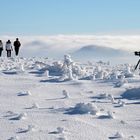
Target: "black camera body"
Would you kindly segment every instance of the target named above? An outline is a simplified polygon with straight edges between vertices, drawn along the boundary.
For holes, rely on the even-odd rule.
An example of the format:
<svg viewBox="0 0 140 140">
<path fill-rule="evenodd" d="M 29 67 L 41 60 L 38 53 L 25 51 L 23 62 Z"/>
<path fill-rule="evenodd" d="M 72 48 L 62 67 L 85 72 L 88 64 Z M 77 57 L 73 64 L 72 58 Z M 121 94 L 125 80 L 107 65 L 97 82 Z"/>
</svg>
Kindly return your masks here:
<svg viewBox="0 0 140 140">
<path fill-rule="evenodd" d="M 136 56 L 140 56 L 140 50 L 139 52 L 137 51 L 135 51 L 134 53 Z"/>
</svg>

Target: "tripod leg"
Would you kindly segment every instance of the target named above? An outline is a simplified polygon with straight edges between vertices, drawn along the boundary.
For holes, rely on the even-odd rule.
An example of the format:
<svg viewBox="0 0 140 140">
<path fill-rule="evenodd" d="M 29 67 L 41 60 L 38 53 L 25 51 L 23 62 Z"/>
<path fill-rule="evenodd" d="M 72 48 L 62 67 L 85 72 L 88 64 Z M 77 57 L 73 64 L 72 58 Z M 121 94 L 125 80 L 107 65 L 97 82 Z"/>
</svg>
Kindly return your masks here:
<svg viewBox="0 0 140 140">
<path fill-rule="evenodd" d="M 140 74 L 140 64 L 139 66 L 139 76 Z"/>
<path fill-rule="evenodd" d="M 140 62 L 140 60 L 139 60 L 135 68 L 135 70 L 136 70 Z"/>
</svg>

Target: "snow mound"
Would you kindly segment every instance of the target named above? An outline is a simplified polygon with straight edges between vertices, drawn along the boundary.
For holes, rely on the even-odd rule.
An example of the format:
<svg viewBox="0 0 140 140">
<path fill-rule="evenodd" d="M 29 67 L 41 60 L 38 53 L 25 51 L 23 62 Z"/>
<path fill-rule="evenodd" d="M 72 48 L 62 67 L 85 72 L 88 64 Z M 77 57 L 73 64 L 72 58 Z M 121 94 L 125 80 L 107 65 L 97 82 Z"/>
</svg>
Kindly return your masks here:
<svg viewBox="0 0 140 140">
<path fill-rule="evenodd" d="M 61 91 L 63 92 L 64 98 L 69 98 L 69 93 L 65 90 Z"/>
<path fill-rule="evenodd" d="M 13 137 L 11 137 L 7 140 L 19 140 L 19 137 L 17 136 Z"/>
<path fill-rule="evenodd" d="M 114 119 L 115 118 L 113 113 L 109 111 L 107 113 L 109 118 L 112 119 Z"/>
<path fill-rule="evenodd" d="M 98 100 L 103 99 L 110 100 L 112 104 L 116 103 L 115 99 L 114 99 L 113 95 L 105 93 L 100 93 L 99 95 L 92 97 L 98 99 L 100 99 Z"/>
<path fill-rule="evenodd" d="M 65 138 L 61 137 L 59 138 L 57 139 L 59 140 L 67 140 Z"/>
<path fill-rule="evenodd" d="M 102 93 L 98 95 L 99 100 L 100 99 L 104 99 L 108 98 L 108 94 L 106 93 Z"/>
<path fill-rule="evenodd" d="M 117 132 L 114 136 L 114 138 L 123 138 L 124 137 L 122 133 Z"/>
<path fill-rule="evenodd" d="M 36 103 L 35 102 L 32 106 L 32 108 L 40 108 L 38 104 Z"/>
<path fill-rule="evenodd" d="M 28 128 L 19 128 L 17 132 L 18 133 L 26 133 L 30 131 L 35 132 L 33 131 L 37 131 L 36 130 L 35 126 L 31 125 L 28 125 Z"/>
<path fill-rule="evenodd" d="M 125 102 L 119 99 L 118 101 L 118 105 L 121 107 L 124 107 L 125 106 Z"/>
<path fill-rule="evenodd" d="M 70 55 L 64 55 L 64 60 L 62 64 L 61 63 L 61 68 L 59 65 L 59 69 L 61 69 L 60 72 L 61 70 L 62 74 L 59 78 L 59 81 L 63 81 L 72 80 L 79 79 L 85 75 L 86 71 L 72 60 Z"/>
<path fill-rule="evenodd" d="M 120 87 L 129 82 L 126 80 L 124 75 L 121 75 L 121 78 L 115 83 L 115 87 Z"/>
<path fill-rule="evenodd" d="M 18 93 L 18 96 L 27 96 L 31 95 L 31 92 L 29 91 L 26 91 Z"/>
<path fill-rule="evenodd" d="M 27 114 L 25 113 L 20 113 L 22 114 L 18 114 L 18 115 L 11 118 L 9 119 L 12 120 L 25 120 L 27 116 Z"/>
<path fill-rule="evenodd" d="M 108 111 L 105 115 L 101 115 L 97 118 L 102 119 L 114 119 L 115 117 L 113 113 L 114 112 Z"/>
<path fill-rule="evenodd" d="M 121 93 L 122 98 L 124 98 L 130 100 L 135 100 L 140 99 L 140 88 L 134 88 L 130 89 L 127 89 L 122 95 Z"/>
<path fill-rule="evenodd" d="M 68 111 L 67 114 L 89 114 L 96 115 L 98 111 L 97 107 L 94 105 L 94 106 L 90 103 L 84 104 L 86 103 L 79 103 L 75 105 L 76 106 L 67 110 Z"/>
<path fill-rule="evenodd" d="M 62 127 L 57 127 L 57 132 L 59 133 L 63 133 L 64 132 L 64 128 Z"/>
<path fill-rule="evenodd" d="M 125 71 L 124 72 L 125 79 L 126 78 L 134 77 L 135 76 L 133 72 L 132 74 L 131 67 L 129 66 L 127 66 Z"/>
</svg>

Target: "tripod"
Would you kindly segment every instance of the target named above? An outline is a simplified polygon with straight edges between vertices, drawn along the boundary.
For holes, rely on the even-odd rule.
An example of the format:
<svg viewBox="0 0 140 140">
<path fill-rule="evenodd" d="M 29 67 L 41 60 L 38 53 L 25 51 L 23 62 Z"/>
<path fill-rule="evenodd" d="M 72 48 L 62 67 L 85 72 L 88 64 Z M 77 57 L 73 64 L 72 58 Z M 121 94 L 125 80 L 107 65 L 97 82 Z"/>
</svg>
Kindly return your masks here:
<svg viewBox="0 0 140 140">
<path fill-rule="evenodd" d="M 139 70 L 140 68 L 140 58 L 139 60 L 136 66 L 135 67 L 135 71 L 139 65 Z"/>
</svg>

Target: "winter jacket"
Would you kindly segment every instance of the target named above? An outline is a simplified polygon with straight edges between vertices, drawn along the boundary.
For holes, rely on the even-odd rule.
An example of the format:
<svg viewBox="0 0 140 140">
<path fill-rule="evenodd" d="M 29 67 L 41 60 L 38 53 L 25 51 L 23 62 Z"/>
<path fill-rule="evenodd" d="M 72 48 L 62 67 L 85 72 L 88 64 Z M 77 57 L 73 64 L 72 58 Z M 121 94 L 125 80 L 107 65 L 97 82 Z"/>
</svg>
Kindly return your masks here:
<svg viewBox="0 0 140 140">
<path fill-rule="evenodd" d="M 14 50 L 12 48 L 12 44 L 10 43 L 6 43 L 6 47 L 5 45 L 6 50 Z"/>
<path fill-rule="evenodd" d="M 19 47 L 18 48 L 21 46 L 21 43 L 18 41 L 15 41 L 14 44 L 15 48 Z"/>
<path fill-rule="evenodd" d="M 0 43 L 0 50 L 3 50 L 3 43 Z"/>
</svg>

